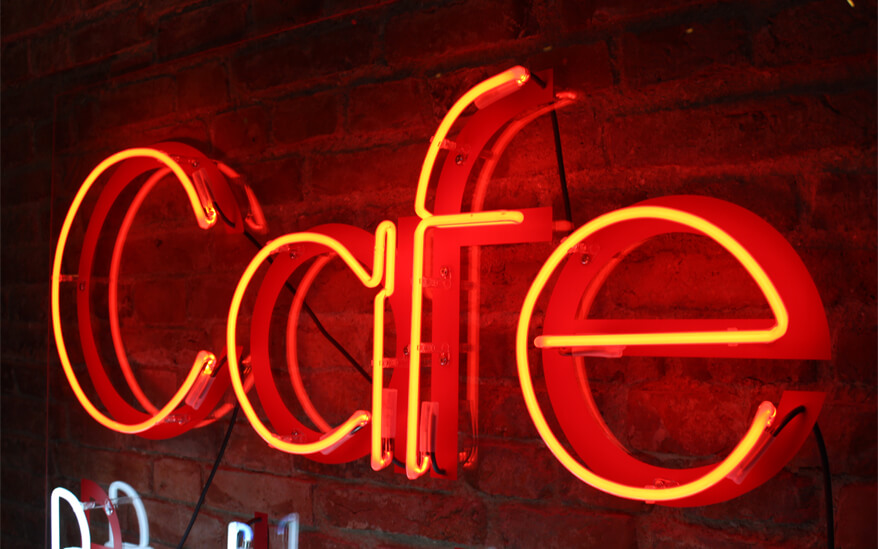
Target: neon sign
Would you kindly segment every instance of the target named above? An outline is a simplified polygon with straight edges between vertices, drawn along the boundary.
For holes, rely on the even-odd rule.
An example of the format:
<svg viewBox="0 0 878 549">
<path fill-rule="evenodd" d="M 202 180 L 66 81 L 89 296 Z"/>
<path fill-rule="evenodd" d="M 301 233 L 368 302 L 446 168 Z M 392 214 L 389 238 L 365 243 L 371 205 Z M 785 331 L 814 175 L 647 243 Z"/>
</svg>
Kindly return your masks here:
<svg viewBox="0 0 878 549">
<path fill-rule="evenodd" d="M 229 167 L 213 162 L 191 148 L 171 143 L 120 152 L 101 163 L 83 183 L 63 223 L 53 264 L 51 305 L 54 333 L 62 365 L 76 397 L 89 414 L 109 429 L 156 438 L 172 436 L 205 422 L 229 384 L 253 428 L 271 447 L 326 463 L 338 463 L 369 456 L 374 471 L 394 464 L 412 480 L 426 474 L 456 479 L 459 377 L 465 361 L 469 380 L 466 392 L 473 415 L 477 412 L 479 246 L 550 241 L 554 227 L 550 208 L 482 211 L 486 186 L 497 160 L 513 135 L 536 117 L 575 100 L 570 94 L 553 94 L 551 74 L 534 75 L 518 66 L 476 85 L 451 107 L 431 140 L 417 183 L 413 217 L 381 222 L 373 235 L 350 225 L 325 225 L 275 238 L 258 251 L 240 276 L 229 308 L 224 351 L 199 351 L 188 376 L 170 401 L 159 409 L 144 396 L 133 376 L 119 334 L 116 297 L 119 257 L 138 207 L 157 180 L 172 175 L 182 184 L 200 229 L 222 226 L 233 232 L 265 227 L 264 219 L 252 193 Z M 523 397 L 537 431 L 557 459 L 582 482 L 619 497 L 680 506 L 717 502 L 745 493 L 774 475 L 798 451 L 821 409 L 824 393 L 786 392 L 777 406 L 767 401 L 758 406 L 750 427 L 730 454 L 716 465 L 676 471 L 644 464 L 627 453 L 604 424 L 588 386 L 584 357 L 636 355 L 829 359 L 829 335 L 823 308 L 812 279 L 794 250 L 778 232 L 752 213 L 716 198 L 672 196 L 647 201 L 600 216 L 571 233 L 549 256 L 525 295 L 516 332 L 515 356 Z M 587 318 L 595 294 L 624 256 L 646 240 L 666 233 L 693 233 L 715 241 L 743 267 L 766 299 L 772 319 L 612 320 Z M 377 289 L 372 308 L 371 407 L 355 410 L 340 425 L 330 426 L 312 403 L 301 379 L 296 346 L 298 321 L 308 290 L 331 258 L 339 259 L 365 288 Z M 113 251 L 109 288 L 113 345 L 124 377 L 144 412 L 127 403 L 112 386 L 94 343 L 87 288 L 98 234 L 111 205 L 126 185 L 146 173 L 151 173 L 126 214 Z M 295 395 L 316 429 L 307 426 L 285 406 L 274 380 L 269 355 L 269 323 L 280 293 L 298 269 L 304 270 L 287 319 L 287 365 Z M 93 404 L 82 389 L 70 364 L 62 332 L 59 291 L 61 281 L 76 279 L 80 286 L 77 298 L 79 330 L 89 373 L 107 413 Z M 86 194 L 105 171 L 118 164 L 99 197 L 85 234 L 77 277 L 60 274 L 70 228 Z M 539 350 L 554 415 L 574 452 L 569 451 L 550 427 L 534 391 L 529 351 Z M 238 326 L 245 294 L 265 262 L 271 262 L 258 287 L 250 319 L 250 341 L 239 341 Z M 479 158 L 483 157 L 470 211 L 462 211 L 462 196 Z M 531 323 L 537 303 L 544 293 L 549 296 L 542 333 L 535 333 Z M 385 312 L 391 308 L 397 336 L 394 349 L 385 348 Z M 469 292 L 466 341 L 461 342 L 461 292 Z M 782 432 L 776 424 L 791 414 L 801 416 Z M 426 203 L 430 181 L 437 181 L 431 210 Z M 265 422 L 252 403 L 253 388 L 264 412 Z M 468 271 L 461 260 L 461 248 L 470 247 Z M 589 263 L 568 259 L 589 249 Z M 245 373 L 243 348 L 249 350 L 249 376 Z M 450 133 L 455 124 L 462 126 L 451 140 Z"/>
</svg>

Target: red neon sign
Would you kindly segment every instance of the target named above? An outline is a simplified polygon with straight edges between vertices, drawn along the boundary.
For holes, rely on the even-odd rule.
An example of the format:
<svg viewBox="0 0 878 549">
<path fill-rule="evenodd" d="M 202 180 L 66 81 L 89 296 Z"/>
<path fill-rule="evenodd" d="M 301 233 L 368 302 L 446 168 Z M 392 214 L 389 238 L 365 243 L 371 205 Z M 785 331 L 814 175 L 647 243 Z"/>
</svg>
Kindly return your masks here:
<svg viewBox="0 0 878 549">
<path fill-rule="evenodd" d="M 570 95 L 553 96 L 550 73 L 538 79 L 517 66 L 477 85 L 454 104 L 433 136 L 418 181 L 414 208 L 417 217 L 379 223 L 374 235 L 347 225 L 327 225 L 274 238 L 254 256 L 240 277 L 229 308 L 225 353 L 199 352 L 192 370 L 173 398 L 159 410 L 143 395 L 126 360 L 115 311 L 118 259 L 139 204 L 155 182 L 172 173 L 183 186 L 199 226 L 206 230 L 220 223 L 241 231 L 244 221 L 262 217 L 249 191 L 249 217 L 230 192 L 231 171 L 176 143 L 125 151 L 103 161 L 83 183 L 63 223 L 52 271 L 52 313 L 54 333 L 64 371 L 80 403 L 98 422 L 117 431 L 155 437 L 172 436 L 203 421 L 229 383 L 253 428 L 271 447 L 332 464 L 370 455 L 373 469 L 381 470 L 399 458 L 410 480 L 425 474 L 456 477 L 459 373 L 465 354 L 470 380 L 466 391 L 472 405 L 477 401 L 478 295 L 478 245 L 550 241 L 553 225 L 549 208 L 481 212 L 485 189 L 496 161 L 513 135 L 537 116 L 574 100 Z M 640 463 L 624 451 L 600 419 L 586 381 L 583 356 L 660 355 L 827 359 L 829 351 L 828 329 L 816 287 L 796 254 L 780 234 L 752 213 L 723 201 L 701 197 L 676 196 L 652 200 L 600 216 L 573 232 L 548 258 L 524 298 L 516 335 L 516 360 L 523 396 L 536 429 L 556 458 L 579 480 L 619 497 L 676 505 L 696 505 L 735 497 L 770 478 L 797 452 L 822 405 L 823 393 L 785 393 L 778 407 L 764 401 L 737 447 L 717 465 L 687 470 L 669 470 Z M 625 254 L 647 239 L 670 232 L 693 232 L 715 241 L 737 260 L 757 285 L 772 312 L 772 319 L 638 320 L 614 321 L 587 318 L 596 291 Z M 339 258 L 366 288 L 378 289 L 373 302 L 372 401 L 369 409 L 353 410 L 343 423 L 331 427 L 313 404 L 301 380 L 296 349 L 298 319 L 308 289 L 331 257 Z M 90 375 L 108 413 L 97 408 L 82 391 L 70 364 L 61 328 L 59 294 L 62 259 L 71 225 L 86 194 L 106 169 L 117 164 L 86 230 L 78 280 L 87 284 L 98 233 L 108 209 L 128 182 L 148 171 L 154 171 L 125 216 L 114 247 L 110 276 L 111 329 L 117 358 L 127 383 L 146 414 L 126 403 L 111 384 L 93 342 L 87 291 L 77 300 L 81 338 Z M 301 281 L 288 316 L 287 365 L 296 396 L 317 430 L 310 428 L 285 407 L 272 377 L 268 349 L 269 322 L 278 296 L 291 274 L 314 259 Z M 577 457 L 567 450 L 550 428 L 534 392 L 527 350 L 540 348 L 553 410 Z M 249 346 L 236 337 L 243 297 L 262 264 L 274 257 L 260 285 L 252 313 Z M 470 248 L 468 350 L 462 348 L 460 338 L 461 247 Z M 477 156 L 491 144 L 479 177 L 470 212 L 461 211 L 462 196 Z M 776 438 L 770 430 L 775 416 L 804 405 L 805 416 Z M 530 325 L 537 299 L 547 290 L 550 296 L 543 333 L 533 334 Z M 385 312 L 391 306 L 398 338 L 396 349 L 385 349 Z M 428 188 L 442 149 L 450 151 L 439 171 L 432 212 L 426 205 Z M 586 266 L 566 259 L 582 248 L 601 249 Z M 460 115 L 474 104 L 477 108 L 451 142 L 447 136 Z M 242 380 L 241 347 L 249 348 L 251 377 Z M 429 361 L 429 396 L 421 395 L 424 360 Z M 262 420 L 250 400 L 253 386 L 268 420 Z M 425 299 L 431 299 L 429 331 L 423 322 Z M 178 160 L 197 157 L 203 168 Z M 385 388 L 385 369 L 394 369 Z M 220 366 L 225 355 L 229 375 Z M 277 253 L 295 247 L 298 253 Z"/>
</svg>

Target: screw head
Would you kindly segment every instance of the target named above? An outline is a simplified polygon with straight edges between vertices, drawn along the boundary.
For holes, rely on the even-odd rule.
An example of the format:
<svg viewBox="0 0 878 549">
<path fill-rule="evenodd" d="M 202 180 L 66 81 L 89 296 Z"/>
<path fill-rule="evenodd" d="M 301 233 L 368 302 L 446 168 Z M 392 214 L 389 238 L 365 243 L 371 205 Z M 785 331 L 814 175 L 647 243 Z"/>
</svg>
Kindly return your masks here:
<svg viewBox="0 0 878 549">
<path fill-rule="evenodd" d="M 586 265 L 590 263 L 592 257 L 588 254 L 582 254 L 580 260 L 582 265 Z"/>
<path fill-rule="evenodd" d="M 457 165 L 461 165 L 465 162 L 465 157 L 462 153 L 458 153 L 455 158 L 455 162 Z"/>
</svg>

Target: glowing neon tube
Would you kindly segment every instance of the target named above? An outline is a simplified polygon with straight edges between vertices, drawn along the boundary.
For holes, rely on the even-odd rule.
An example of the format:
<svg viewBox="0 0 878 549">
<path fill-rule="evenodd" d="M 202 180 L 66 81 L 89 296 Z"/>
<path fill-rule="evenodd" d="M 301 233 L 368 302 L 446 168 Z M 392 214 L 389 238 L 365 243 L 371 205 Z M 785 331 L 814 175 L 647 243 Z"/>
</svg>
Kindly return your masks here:
<svg viewBox="0 0 878 549">
<path fill-rule="evenodd" d="M 415 230 L 413 249 L 411 319 L 411 325 L 409 351 L 409 379 L 406 434 L 406 471 L 408 479 L 416 479 L 425 473 L 430 465 L 429 455 L 418 458 L 418 448 L 420 369 L 420 350 L 422 323 L 422 301 L 423 291 L 422 282 L 424 267 L 424 253 L 426 230 L 433 228 L 471 227 L 522 223 L 524 216 L 520 211 L 489 211 L 472 213 L 430 216 L 422 219 Z"/>
<path fill-rule="evenodd" d="M 122 251 L 134 219 L 146 197 L 157 183 L 170 173 L 170 168 L 163 168 L 156 171 L 144 184 L 138 191 L 125 215 L 116 238 L 111 259 L 108 286 L 108 303 L 111 334 L 113 345 L 120 368 L 134 396 L 147 412 L 155 414 L 158 410 L 146 396 L 134 375 L 126 354 L 122 340 L 118 312 L 118 282 Z"/>
<path fill-rule="evenodd" d="M 332 429 L 312 403 L 303 383 L 298 363 L 297 342 L 298 320 L 305 297 L 315 278 L 326 264 L 332 259 L 332 255 L 323 255 L 314 260 L 313 264 L 309 267 L 299 284 L 293 298 L 288 317 L 286 342 L 287 346 L 286 351 L 288 370 L 295 393 L 305 413 L 323 433 L 328 432 Z"/>
<path fill-rule="evenodd" d="M 491 101 L 495 101 L 515 91 L 525 84 L 531 75 L 524 67 L 516 66 L 505 71 L 480 83 L 471 89 L 458 99 L 444 117 L 431 140 L 419 177 L 415 201 L 415 212 L 422 219 L 432 216 L 431 212 L 426 209 L 426 196 L 430 178 L 436 159 L 444 141 L 454 123 L 466 108 L 481 97 L 492 95 Z M 501 95 L 493 94 L 500 91 Z"/>
<path fill-rule="evenodd" d="M 644 345 L 770 343 L 785 335 L 789 326 L 789 314 L 775 286 L 764 270 L 748 251 L 729 234 L 705 219 L 690 213 L 670 208 L 653 206 L 635 206 L 614 211 L 596 218 L 576 231 L 552 253 L 530 288 L 540 292 L 556 267 L 575 245 L 594 233 L 611 225 L 628 220 L 643 219 L 656 219 L 670 221 L 696 229 L 717 242 L 737 259 L 752 277 L 765 297 L 776 320 L 775 327 L 765 330 L 674 332 L 617 334 L 545 335 L 537 337 L 535 343 L 536 347 L 578 347 Z"/>
<path fill-rule="evenodd" d="M 66 489 L 61 487 L 57 487 L 52 491 L 51 498 L 51 535 L 51 549 L 61 549 L 60 544 L 60 500 L 63 499 L 69 504 L 74 513 L 79 529 L 81 540 L 81 548 L 88 548 L 92 547 L 88 522 L 82 504 L 79 500 L 73 493 Z"/>
<path fill-rule="evenodd" d="M 374 300 L 374 331 L 373 346 L 372 407 L 371 458 L 371 467 L 377 471 L 386 467 L 392 462 L 393 454 L 390 450 L 384 450 L 382 433 L 383 425 L 383 363 L 384 355 L 383 334 L 385 302 L 388 294 L 385 288 L 377 294 Z"/>
<path fill-rule="evenodd" d="M 63 370 L 77 399 L 89 415 L 104 426 L 116 431 L 129 434 L 139 433 L 147 430 L 166 419 L 183 400 L 195 382 L 202 368 L 203 362 L 215 356 L 205 351 L 201 351 L 196 358 L 192 368 L 178 391 L 163 408 L 146 420 L 132 424 L 121 423 L 100 412 L 88 398 L 78 381 L 72 367 L 62 333 L 60 309 L 60 291 L 61 269 L 64 251 L 73 221 L 86 195 L 99 176 L 112 166 L 127 159 L 141 157 L 154 158 L 171 170 L 177 177 L 187 195 L 199 226 L 204 229 L 211 227 L 216 221 L 216 213 L 214 209 L 201 203 L 192 181 L 177 162 L 164 152 L 148 148 L 135 148 L 119 152 L 107 158 L 91 171 L 76 194 L 64 220 L 58 239 L 52 269 L 50 303 L 54 338 Z"/>
<path fill-rule="evenodd" d="M 227 346 L 231 352 L 228 357 L 232 386 L 241 407 L 253 427 L 264 440 L 274 447 L 288 453 L 307 455 L 328 450 L 340 443 L 355 431 L 369 423 L 372 414 L 364 410 L 355 411 L 346 421 L 314 442 L 296 443 L 285 440 L 271 432 L 258 416 L 242 385 L 239 365 L 235 355 L 236 343 L 237 319 L 244 294 L 256 271 L 269 255 L 286 246 L 297 243 L 314 243 L 327 247 L 338 255 L 366 287 L 374 288 L 385 278 L 385 286 L 392 292 L 394 280 L 396 229 L 392 222 L 383 221 L 376 230 L 375 257 L 372 274 L 368 273 L 345 246 L 331 237 L 318 233 L 303 232 L 284 235 L 271 241 L 260 250 L 247 266 L 236 287 L 231 304 L 227 324 Z M 381 326 L 374 325 L 375 333 L 383 336 L 383 321 Z"/>
<path fill-rule="evenodd" d="M 548 424 L 539 405 L 532 383 L 527 354 L 529 325 L 537 299 L 554 271 L 576 244 L 591 234 L 612 224 L 627 220 L 648 218 L 672 221 L 695 229 L 714 239 L 737 258 L 757 283 L 768 301 L 777 321 L 776 326 L 769 330 L 754 330 L 735 332 L 684 332 L 661 334 L 632 334 L 545 336 L 538 338 L 538 346 L 590 346 L 646 344 L 664 343 L 677 344 L 693 342 L 704 343 L 755 342 L 774 341 L 786 332 L 789 320 L 786 309 L 775 287 L 764 271 L 747 250 L 728 234 L 703 218 L 671 208 L 648 206 L 635 206 L 606 214 L 588 223 L 576 231 L 551 254 L 533 282 L 525 298 L 516 332 L 516 355 L 518 374 L 527 409 L 541 437 L 558 460 L 576 477 L 597 489 L 620 497 L 651 502 L 677 500 L 697 494 L 715 485 L 731 474 L 751 457 L 761 443 L 761 439 L 773 420 L 776 410 L 770 402 L 763 402 L 759 407 L 748 431 L 730 454 L 706 474 L 699 478 L 681 485 L 662 488 L 624 485 L 595 474 L 576 460 L 557 439 Z"/>
</svg>

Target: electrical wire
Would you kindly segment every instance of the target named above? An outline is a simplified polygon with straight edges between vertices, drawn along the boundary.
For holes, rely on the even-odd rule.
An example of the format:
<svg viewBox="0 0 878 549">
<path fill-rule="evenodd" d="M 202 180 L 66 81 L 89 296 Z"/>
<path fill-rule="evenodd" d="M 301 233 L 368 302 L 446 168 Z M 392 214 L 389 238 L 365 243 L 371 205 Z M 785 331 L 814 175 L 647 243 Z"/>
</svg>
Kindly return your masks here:
<svg viewBox="0 0 878 549">
<path fill-rule="evenodd" d="M 552 109 L 550 114 L 552 122 L 556 159 L 561 187 L 562 197 L 564 205 L 566 220 L 572 225 L 573 224 L 572 213 L 566 174 L 566 170 L 564 165 L 563 152 L 558 118 L 556 110 Z"/>
<path fill-rule="evenodd" d="M 787 425 L 792 419 L 801 414 L 805 413 L 806 409 L 805 406 L 800 405 L 789 412 L 778 425 L 772 433 L 771 436 L 776 438 L 780 433 Z"/>
<path fill-rule="evenodd" d="M 239 411 L 240 405 L 236 404 L 231 415 L 228 428 L 216 458 L 212 469 L 204 486 L 182 538 L 178 544 L 177 549 L 182 549 L 187 538 L 195 522 L 208 490 L 212 483 L 214 477 L 225 452 L 227 446 Z"/>
<path fill-rule="evenodd" d="M 320 321 L 317 316 L 307 303 L 303 301 L 303 308 L 314 323 L 318 330 L 345 358 L 370 384 L 372 381 L 371 377 L 368 373 L 359 363 L 326 329 Z M 246 230 L 242 234 L 258 249 L 262 249 L 264 246 L 254 235 Z M 219 206 L 216 201 L 213 201 L 213 206 L 225 223 L 230 226 L 234 226 L 234 223 L 227 217 Z M 294 295 L 298 292 L 296 288 L 287 281 L 283 285 Z M 268 260 L 269 264 L 273 263 L 273 258 L 269 257 Z"/>
<path fill-rule="evenodd" d="M 824 440 L 821 432 L 816 421 L 813 428 L 813 433 L 817 444 L 820 455 L 823 472 L 825 507 L 827 536 L 827 548 L 834 549 L 834 517 L 831 475 L 828 457 Z"/>
<path fill-rule="evenodd" d="M 813 433 L 817 444 L 820 456 L 823 474 L 826 522 L 826 526 L 827 548 L 834 549 L 834 515 L 832 495 L 831 476 L 828 457 L 823 436 L 816 421 L 813 428 Z M 777 437 L 784 428 L 796 417 L 806 412 L 806 406 L 798 406 L 789 412 L 778 425 L 776 429 L 772 432 L 772 437 Z"/>
<path fill-rule="evenodd" d="M 319 320 L 317 316 L 307 303 L 303 301 L 303 308 L 320 332 L 345 358 L 350 364 L 356 368 L 363 377 L 371 384 L 372 378 L 368 373 L 350 353 L 330 334 Z M 244 230 L 244 234 L 257 249 L 261 249 L 264 246 L 250 233 Z M 296 295 L 297 289 L 287 281 L 283 284 L 292 294 Z M 269 257 L 266 259 L 270 264 L 273 263 L 273 258 Z"/>
</svg>

